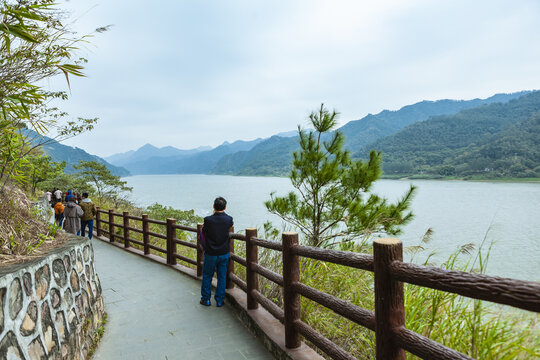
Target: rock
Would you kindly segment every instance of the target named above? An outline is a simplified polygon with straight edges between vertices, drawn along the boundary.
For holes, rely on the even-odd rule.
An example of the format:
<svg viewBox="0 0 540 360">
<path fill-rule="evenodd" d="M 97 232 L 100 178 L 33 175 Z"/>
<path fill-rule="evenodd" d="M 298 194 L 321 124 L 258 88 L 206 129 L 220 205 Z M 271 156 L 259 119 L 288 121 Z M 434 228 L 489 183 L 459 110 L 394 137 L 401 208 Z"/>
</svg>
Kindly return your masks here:
<svg viewBox="0 0 540 360">
<path fill-rule="evenodd" d="M 89 265 L 85 265 L 85 270 L 86 278 L 89 279 L 90 279 L 90 269 Z"/>
<path fill-rule="evenodd" d="M 84 314 L 84 311 L 82 295 L 78 295 L 75 299 L 75 308 L 77 316 L 81 320 Z"/>
<path fill-rule="evenodd" d="M 67 288 L 65 292 L 64 293 L 64 299 L 65 307 L 66 309 L 70 309 L 72 307 L 73 303 L 73 297 L 72 292 L 70 288 Z"/>
<path fill-rule="evenodd" d="M 35 283 L 36 293 L 38 300 L 42 300 L 47 294 L 49 289 L 50 277 L 50 269 L 48 265 L 44 265 L 44 266 L 37 270 L 35 274 Z"/>
<path fill-rule="evenodd" d="M 51 304 L 54 309 L 57 309 L 61 304 L 61 297 L 60 292 L 58 289 L 54 288 L 52 288 L 50 294 L 50 298 Z"/>
<path fill-rule="evenodd" d="M 16 335 L 10 330 L 0 341 L 0 359 L 14 359 L 12 360 L 24 359 L 24 357 L 20 347 L 17 341 Z"/>
<path fill-rule="evenodd" d="M 25 292 L 27 296 L 31 296 L 33 293 L 32 285 L 32 281 L 31 274 L 28 272 L 26 272 L 23 276 L 23 284 Z"/>
<path fill-rule="evenodd" d="M 76 262 L 76 253 L 75 249 L 71 250 L 70 251 L 70 260 L 73 267 Z"/>
<path fill-rule="evenodd" d="M 89 245 L 86 245 L 83 250 L 83 253 L 84 261 L 87 262 L 89 261 L 90 250 L 89 249 Z"/>
<path fill-rule="evenodd" d="M 69 332 L 71 333 L 75 333 L 76 331 L 76 327 L 78 323 L 78 319 L 74 310 L 73 308 L 69 313 L 68 316 Z"/>
<path fill-rule="evenodd" d="M 5 300 L 6 288 L 0 288 L 0 334 L 3 332 L 4 328 L 4 306 Z"/>
<path fill-rule="evenodd" d="M 69 332 L 67 328 L 65 316 L 63 311 L 60 311 L 56 313 L 55 321 L 56 325 L 57 330 L 58 328 L 58 333 L 62 343 L 67 339 L 67 336 Z"/>
<path fill-rule="evenodd" d="M 77 256 L 76 265 L 77 271 L 79 274 L 83 271 L 84 267 L 83 269 L 82 255 L 80 250 L 78 250 L 77 252 Z"/>
<path fill-rule="evenodd" d="M 65 255 L 64 258 L 64 263 L 66 271 L 69 272 L 71 269 L 71 261 L 69 256 L 67 255 Z"/>
<path fill-rule="evenodd" d="M 24 319 L 20 327 L 20 331 L 21 335 L 25 336 L 29 336 L 34 333 L 38 315 L 38 309 L 36 301 L 32 301 L 28 306 L 26 314 Z"/>
<path fill-rule="evenodd" d="M 9 299 L 9 313 L 12 320 L 14 320 L 17 316 L 21 310 L 23 306 L 23 294 L 21 284 L 19 278 L 15 278 L 12 282 L 10 286 Z"/>
<path fill-rule="evenodd" d="M 43 342 L 49 356 L 51 353 L 59 350 L 59 343 L 57 334 L 55 329 L 55 325 L 52 320 L 49 306 L 46 300 L 42 305 L 41 322 L 41 326 L 43 337 Z"/>
<path fill-rule="evenodd" d="M 34 360 L 46 360 L 47 358 L 45 351 L 45 349 L 39 337 L 37 337 L 30 343 L 28 347 L 28 351 L 29 359 Z"/>
<path fill-rule="evenodd" d="M 55 280 L 56 284 L 62 288 L 66 285 L 67 281 L 67 275 L 64 262 L 60 259 L 57 259 L 53 261 L 53 276 Z"/>
<path fill-rule="evenodd" d="M 72 270 L 71 277 L 71 285 L 73 292 L 78 292 L 80 289 L 79 276 L 78 278 L 77 272 L 74 271 L 76 270 Z"/>
<path fill-rule="evenodd" d="M 87 291 L 83 289 L 82 291 L 83 307 L 84 313 L 86 314 L 88 313 L 90 309 L 89 302 L 89 297 Z"/>
</svg>

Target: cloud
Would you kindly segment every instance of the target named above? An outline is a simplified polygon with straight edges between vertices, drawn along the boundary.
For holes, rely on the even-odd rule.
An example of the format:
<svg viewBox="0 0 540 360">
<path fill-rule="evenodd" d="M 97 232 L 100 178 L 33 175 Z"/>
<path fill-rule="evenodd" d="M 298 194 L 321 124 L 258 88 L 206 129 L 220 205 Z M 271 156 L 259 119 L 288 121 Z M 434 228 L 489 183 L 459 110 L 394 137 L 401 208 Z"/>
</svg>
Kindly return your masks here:
<svg viewBox="0 0 540 360">
<path fill-rule="evenodd" d="M 540 28 L 536 25 L 540 12 L 540 3 L 533 1 L 402 1 L 398 0 L 360 1 L 218 1 L 181 2 L 169 0 L 153 4 L 140 0 L 93 1 L 73 0 L 66 4 L 79 17 L 73 26 L 82 33 L 87 33 L 99 26 L 115 24 L 111 31 L 95 36 L 82 52 L 90 60 L 87 70 L 88 78 L 75 80 L 72 85 L 72 98 L 64 107 L 74 115 L 99 116 L 101 120 L 94 132 L 72 139 L 71 143 L 101 156 L 134 148 L 149 142 L 158 146 L 170 145 L 187 148 L 236 140 L 263 137 L 296 128 L 296 124 L 304 124 L 308 113 L 322 102 L 342 112 L 341 124 L 386 109 L 394 109 L 425 99 L 486 97 L 496 93 L 538 88 L 540 77 L 537 65 L 540 60 Z"/>
</svg>

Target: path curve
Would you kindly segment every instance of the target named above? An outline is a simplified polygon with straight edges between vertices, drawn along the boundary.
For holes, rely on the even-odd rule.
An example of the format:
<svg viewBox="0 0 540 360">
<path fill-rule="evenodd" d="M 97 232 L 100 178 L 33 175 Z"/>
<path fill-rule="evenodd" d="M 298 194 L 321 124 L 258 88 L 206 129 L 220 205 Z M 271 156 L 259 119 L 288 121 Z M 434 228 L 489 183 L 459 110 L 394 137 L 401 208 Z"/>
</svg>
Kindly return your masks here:
<svg viewBox="0 0 540 360">
<path fill-rule="evenodd" d="M 226 303 L 222 308 L 211 307 L 204 307 L 199 304 L 200 292 L 200 282 L 168 267 L 147 260 L 93 238 L 96 269 L 101 282 L 108 319 L 104 335 L 93 357 L 94 360 L 145 359 L 188 360 L 192 359 L 219 360 L 274 359 L 258 339 L 247 330 Z"/>
</svg>

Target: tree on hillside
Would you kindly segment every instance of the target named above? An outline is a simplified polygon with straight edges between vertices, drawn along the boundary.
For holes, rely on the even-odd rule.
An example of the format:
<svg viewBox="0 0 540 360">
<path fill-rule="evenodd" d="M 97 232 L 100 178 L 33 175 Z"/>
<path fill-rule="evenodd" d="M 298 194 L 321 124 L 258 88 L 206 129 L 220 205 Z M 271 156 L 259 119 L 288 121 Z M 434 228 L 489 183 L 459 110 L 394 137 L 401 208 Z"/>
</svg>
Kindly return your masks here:
<svg viewBox="0 0 540 360">
<path fill-rule="evenodd" d="M 107 198 L 116 201 L 123 199 L 126 192 L 130 192 L 132 188 L 127 186 L 127 182 L 121 180 L 119 176 L 112 175 L 104 164 L 94 161 L 84 161 L 80 160 L 78 165 L 74 165 L 74 167 L 78 172 L 78 177 L 95 189 L 97 195 L 100 199 Z"/>
<path fill-rule="evenodd" d="M 264 203 L 270 212 L 279 216 L 302 232 L 307 243 L 312 246 L 329 247 L 339 244 L 345 245 L 357 240 L 366 240 L 369 236 L 377 234 L 398 234 L 400 227 L 412 219 L 412 213 L 408 211 L 415 187 L 411 187 L 397 203 L 393 204 L 371 192 L 372 185 L 381 175 L 381 154 L 372 150 L 368 161 L 352 160 L 349 152 L 344 150 L 345 136 L 338 131 L 332 131 L 337 125 L 337 111 L 329 112 L 322 104 L 319 110 L 310 114 L 309 118 L 314 131 L 304 131 L 299 127 L 300 150 L 293 153 L 292 169 L 289 177 L 296 191 L 290 192 L 286 197 L 276 197 L 272 192 L 271 199 Z"/>
</svg>

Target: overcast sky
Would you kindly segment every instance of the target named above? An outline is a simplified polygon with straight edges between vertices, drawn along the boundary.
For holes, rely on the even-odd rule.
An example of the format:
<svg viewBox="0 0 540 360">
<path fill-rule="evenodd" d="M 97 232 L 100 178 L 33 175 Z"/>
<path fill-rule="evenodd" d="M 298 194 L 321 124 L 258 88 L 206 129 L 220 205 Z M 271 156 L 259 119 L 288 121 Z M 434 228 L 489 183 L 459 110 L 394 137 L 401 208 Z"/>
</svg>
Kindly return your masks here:
<svg viewBox="0 0 540 360">
<path fill-rule="evenodd" d="M 94 131 L 69 140 L 65 144 L 80 147 L 93 154 L 104 156 L 139 148 L 147 142 L 160 147 L 170 145 L 184 149 L 207 145 L 216 146 L 224 141 L 247 140 L 295 129 L 298 124 L 306 125 L 307 114 L 323 102 L 341 113 L 340 124 L 386 109 L 396 110 L 403 106 L 423 100 L 484 98 L 500 92 L 540 89 L 540 0 L 483 1 L 387 0 L 368 1 L 196 0 L 189 1 L 169 0 L 73 0 L 59 4 L 73 13 L 73 28 L 82 34 L 90 33 L 97 27 L 112 24 L 110 31 L 94 36 L 79 54 L 89 59 L 86 70 L 87 78 L 71 80 L 71 99 L 62 105 L 73 117 L 100 117 Z M 65 82 L 59 79 L 48 82 L 51 87 L 66 87 Z"/>
</svg>

